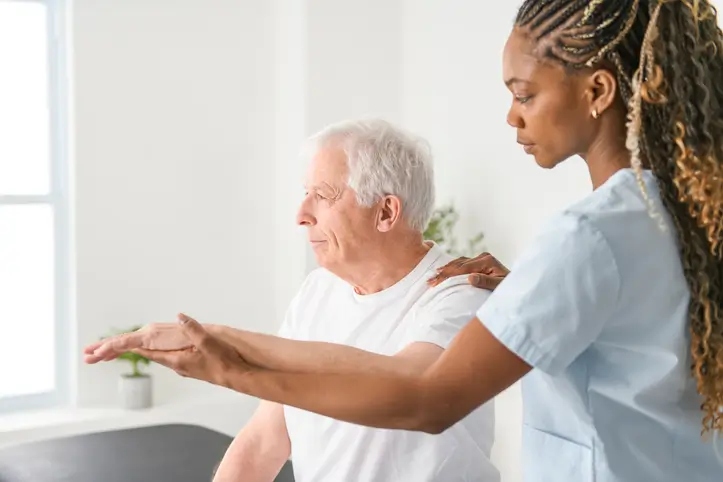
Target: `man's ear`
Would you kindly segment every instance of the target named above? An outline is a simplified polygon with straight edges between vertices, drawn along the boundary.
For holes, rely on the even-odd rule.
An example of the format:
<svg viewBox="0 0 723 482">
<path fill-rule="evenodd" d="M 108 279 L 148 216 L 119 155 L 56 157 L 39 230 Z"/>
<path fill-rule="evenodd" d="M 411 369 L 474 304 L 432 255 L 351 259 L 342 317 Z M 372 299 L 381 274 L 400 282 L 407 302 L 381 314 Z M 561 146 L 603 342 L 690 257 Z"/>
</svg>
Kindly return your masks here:
<svg viewBox="0 0 723 482">
<path fill-rule="evenodd" d="M 401 219 L 402 211 L 402 204 L 400 198 L 390 195 L 383 197 L 379 204 L 380 209 L 379 210 L 377 224 L 377 229 L 381 232 L 389 232 L 397 222 Z"/>
<path fill-rule="evenodd" d="M 591 115 L 596 116 L 601 115 L 612 106 L 616 98 L 618 88 L 616 75 L 606 69 L 597 69 L 588 77 L 588 89 L 587 89 L 590 105 Z"/>
</svg>

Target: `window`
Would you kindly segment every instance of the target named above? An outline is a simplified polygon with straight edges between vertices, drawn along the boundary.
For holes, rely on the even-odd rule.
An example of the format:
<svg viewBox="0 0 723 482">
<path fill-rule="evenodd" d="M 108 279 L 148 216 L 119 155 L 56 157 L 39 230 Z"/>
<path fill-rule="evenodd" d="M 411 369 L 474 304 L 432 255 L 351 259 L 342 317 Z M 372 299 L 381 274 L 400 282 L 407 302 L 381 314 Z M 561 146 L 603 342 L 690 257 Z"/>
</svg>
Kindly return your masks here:
<svg viewBox="0 0 723 482">
<path fill-rule="evenodd" d="M 35 408 L 61 403 L 68 393 L 69 299 L 68 214 L 63 103 L 66 84 L 61 45 L 61 14 L 60 1 L 0 0 L 0 138 L 0 411 Z"/>
</svg>

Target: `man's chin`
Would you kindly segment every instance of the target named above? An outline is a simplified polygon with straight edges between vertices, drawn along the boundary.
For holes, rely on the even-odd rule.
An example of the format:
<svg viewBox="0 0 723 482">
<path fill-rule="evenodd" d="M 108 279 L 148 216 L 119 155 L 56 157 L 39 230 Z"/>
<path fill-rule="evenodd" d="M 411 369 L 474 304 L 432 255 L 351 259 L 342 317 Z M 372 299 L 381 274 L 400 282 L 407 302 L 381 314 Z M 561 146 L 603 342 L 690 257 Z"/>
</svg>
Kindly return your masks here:
<svg viewBox="0 0 723 482">
<path fill-rule="evenodd" d="M 325 246 L 321 245 L 322 244 L 315 245 L 315 243 L 310 243 L 311 249 L 314 255 L 315 260 L 318 266 L 322 267 L 326 267 L 325 261 L 327 261 L 326 256 L 326 250 Z"/>
</svg>

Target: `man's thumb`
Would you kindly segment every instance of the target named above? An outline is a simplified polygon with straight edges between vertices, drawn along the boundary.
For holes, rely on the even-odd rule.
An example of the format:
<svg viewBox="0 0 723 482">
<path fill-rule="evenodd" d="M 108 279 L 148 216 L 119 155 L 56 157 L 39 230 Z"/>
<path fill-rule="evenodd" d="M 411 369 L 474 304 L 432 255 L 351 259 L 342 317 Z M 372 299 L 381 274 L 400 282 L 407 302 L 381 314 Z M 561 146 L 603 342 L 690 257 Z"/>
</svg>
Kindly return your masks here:
<svg viewBox="0 0 723 482">
<path fill-rule="evenodd" d="M 182 314 L 178 314 L 178 323 L 181 324 L 184 331 L 195 347 L 200 348 L 200 344 L 203 342 L 207 335 L 206 330 L 194 319 Z"/>
</svg>

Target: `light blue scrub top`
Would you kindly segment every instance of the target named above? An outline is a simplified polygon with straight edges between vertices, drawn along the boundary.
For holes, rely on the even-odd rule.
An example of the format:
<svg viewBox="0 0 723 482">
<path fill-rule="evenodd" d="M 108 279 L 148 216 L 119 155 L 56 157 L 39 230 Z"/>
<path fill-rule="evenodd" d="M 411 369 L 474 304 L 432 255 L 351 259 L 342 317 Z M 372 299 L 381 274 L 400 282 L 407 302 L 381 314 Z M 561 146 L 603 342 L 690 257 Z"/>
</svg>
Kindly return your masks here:
<svg viewBox="0 0 723 482">
<path fill-rule="evenodd" d="M 649 170 L 643 173 L 648 192 L 668 230 L 660 230 L 660 221 L 651 217 L 632 169 L 622 169 L 591 194 L 550 221 L 477 314 L 479 319 L 502 343 L 536 369 L 522 380 L 524 415 L 522 456 L 525 482 L 723 482 L 723 436 L 701 440 L 702 414 L 690 368 L 687 308 L 690 300 L 671 221 L 662 207 L 655 181 Z"/>
</svg>

